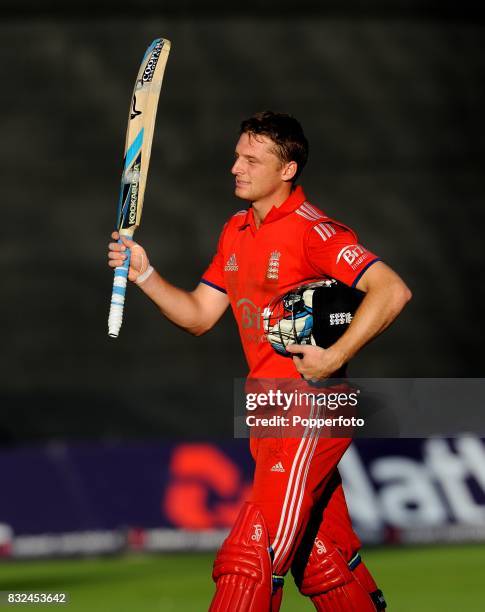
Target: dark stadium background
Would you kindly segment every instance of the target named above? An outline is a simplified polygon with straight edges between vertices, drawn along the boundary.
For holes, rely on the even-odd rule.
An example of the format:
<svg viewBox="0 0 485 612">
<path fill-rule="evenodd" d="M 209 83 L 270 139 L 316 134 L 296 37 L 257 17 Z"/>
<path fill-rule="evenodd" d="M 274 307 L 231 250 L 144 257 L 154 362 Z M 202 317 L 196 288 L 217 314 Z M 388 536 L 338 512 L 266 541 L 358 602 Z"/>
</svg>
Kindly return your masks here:
<svg viewBox="0 0 485 612">
<path fill-rule="evenodd" d="M 356 359 L 351 373 L 362 376 L 480 376 L 484 369 L 480 345 L 484 252 L 482 233 L 485 218 L 483 169 L 485 149 L 483 24 L 450 2 L 298 2 L 247 2 L 239 10 L 217 2 L 140 2 L 77 2 L 5 3 L 2 24 L 2 76 L 3 272 L 1 318 L 3 322 L 2 395 L 9 414 L 1 423 L 1 437 L 4 442 L 53 436 L 132 436 L 213 433 L 228 413 L 231 379 L 246 372 L 231 315 L 206 337 L 194 340 L 167 324 L 136 289 L 130 286 L 125 323 L 119 340 L 111 341 L 105 333 L 111 273 L 105 264 L 106 244 L 114 222 L 129 97 L 144 48 L 157 34 L 172 38 L 173 46 L 160 102 L 142 225 L 136 237 L 146 247 L 155 266 L 173 282 L 189 289 L 195 285 L 212 255 L 222 223 L 242 205 L 233 197 L 230 167 L 240 119 L 266 107 L 292 113 L 302 121 L 311 145 L 310 161 L 302 179 L 310 200 L 357 229 L 360 239 L 400 273 L 413 290 L 415 298 L 397 324 Z M 204 412 L 209 406 L 212 417 L 208 425 Z"/>
<path fill-rule="evenodd" d="M 0 452 L 58 444 L 229 439 L 232 429 L 232 380 L 247 372 L 230 313 L 210 334 L 195 340 L 164 321 L 136 288 L 130 285 L 124 323 L 119 340 L 108 339 L 106 326 L 112 275 L 105 262 L 107 244 L 114 222 L 129 101 L 136 72 L 146 45 L 158 35 L 173 40 L 160 101 L 142 224 L 137 235 L 157 269 L 174 283 L 188 289 L 194 287 L 212 256 L 222 223 L 242 205 L 232 195 L 231 163 L 240 119 L 267 108 L 292 113 L 303 123 L 312 150 L 302 181 L 310 201 L 355 228 L 362 242 L 400 273 L 412 289 L 415 297 L 397 323 L 353 361 L 351 373 L 363 377 L 483 377 L 482 334 L 485 198 L 483 171 L 485 159 L 485 28 L 475 4 L 415 0 L 267 1 L 247 0 L 244 4 L 171 0 L 36 2 L 2 2 L 1 51 L 2 287 L 0 314 L 2 324 Z"/>
</svg>

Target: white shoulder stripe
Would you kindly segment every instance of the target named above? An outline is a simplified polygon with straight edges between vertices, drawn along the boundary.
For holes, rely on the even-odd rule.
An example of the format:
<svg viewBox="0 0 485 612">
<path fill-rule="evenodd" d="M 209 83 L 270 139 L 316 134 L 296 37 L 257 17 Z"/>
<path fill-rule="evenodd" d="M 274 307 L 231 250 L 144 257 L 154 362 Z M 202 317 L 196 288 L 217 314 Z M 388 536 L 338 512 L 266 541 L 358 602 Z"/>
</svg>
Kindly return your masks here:
<svg viewBox="0 0 485 612">
<path fill-rule="evenodd" d="M 326 236 L 320 228 L 318 224 L 317 226 L 314 226 L 313 228 L 319 235 L 321 237 L 323 241 L 326 241 L 327 239 L 327 234 Z"/>
<path fill-rule="evenodd" d="M 326 233 L 328 237 L 330 237 L 332 236 L 332 232 L 330 230 L 328 225 L 321 223 L 323 224 L 319 224 L 319 227 Z"/>
<path fill-rule="evenodd" d="M 317 209 L 311 205 L 305 202 L 294 212 L 309 221 L 317 221 L 323 219 L 328 219 L 328 217 L 322 213 Z M 323 241 L 324 240 L 336 233 L 335 229 L 329 224 L 325 223 L 321 223 L 314 227 L 314 228 L 321 237 Z"/>
<path fill-rule="evenodd" d="M 319 224 L 318 226 L 323 232 L 327 237 L 331 237 L 331 233 L 324 224 Z"/>
<path fill-rule="evenodd" d="M 304 204 L 308 210 L 313 212 L 318 218 L 322 218 L 324 215 L 316 208 L 307 202 L 304 203 Z"/>
<path fill-rule="evenodd" d="M 329 238 L 330 238 L 337 233 L 334 227 L 331 225 L 327 223 L 320 223 L 313 228 L 319 235 L 322 239 L 324 241 L 325 241 Z"/>
<path fill-rule="evenodd" d="M 305 201 L 295 212 L 306 219 L 311 221 L 320 220 L 324 216 L 321 214 L 312 207 L 309 206 Z"/>
<path fill-rule="evenodd" d="M 303 210 L 298 209 L 294 212 L 299 215 L 310 221 L 315 221 L 315 219 L 302 211 Z"/>
<path fill-rule="evenodd" d="M 310 216 L 314 218 L 315 220 L 319 219 L 323 217 L 323 215 L 321 214 L 315 209 L 305 202 L 301 205 L 300 210 L 302 210 Z"/>
</svg>

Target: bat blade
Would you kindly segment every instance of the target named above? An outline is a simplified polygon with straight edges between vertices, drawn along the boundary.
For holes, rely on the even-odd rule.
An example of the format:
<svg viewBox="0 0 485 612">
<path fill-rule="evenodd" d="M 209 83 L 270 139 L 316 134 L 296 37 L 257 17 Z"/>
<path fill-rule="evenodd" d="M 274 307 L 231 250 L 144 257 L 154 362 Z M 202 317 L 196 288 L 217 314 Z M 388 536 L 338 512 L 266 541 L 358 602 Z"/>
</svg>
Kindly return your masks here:
<svg viewBox="0 0 485 612">
<path fill-rule="evenodd" d="M 171 44 L 167 39 L 156 38 L 147 49 L 140 66 L 134 88 L 129 111 L 116 224 L 116 228 L 123 237 L 132 238 L 135 230 L 140 224 L 149 165 L 158 102 Z M 121 328 L 130 258 L 131 254 L 127 249 L 124 265 L 116 268 L 108 323 L 108 336 L 117 337 Z"/>
</svg>

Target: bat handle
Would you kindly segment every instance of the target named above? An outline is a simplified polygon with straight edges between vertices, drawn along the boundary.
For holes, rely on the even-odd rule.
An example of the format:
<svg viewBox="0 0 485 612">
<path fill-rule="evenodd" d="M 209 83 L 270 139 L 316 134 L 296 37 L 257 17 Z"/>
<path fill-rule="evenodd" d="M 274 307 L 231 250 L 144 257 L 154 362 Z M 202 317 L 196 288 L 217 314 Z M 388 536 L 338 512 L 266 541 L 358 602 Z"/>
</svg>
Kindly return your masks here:
<svg viewBox="0 0 485 612">
<path fill-rule="evenodd" d="M 126 258 L 121 266 L 115 268 L 110 310 L 108 320 L 108 335 L 113 338 L 117 338 L 122 324 L 125 298 L 126 289 L 131 256 L 131 251 L 128 247 L 125 252 Z M 121 238 L 118 243 L 122 244 Z"/>
</svg>

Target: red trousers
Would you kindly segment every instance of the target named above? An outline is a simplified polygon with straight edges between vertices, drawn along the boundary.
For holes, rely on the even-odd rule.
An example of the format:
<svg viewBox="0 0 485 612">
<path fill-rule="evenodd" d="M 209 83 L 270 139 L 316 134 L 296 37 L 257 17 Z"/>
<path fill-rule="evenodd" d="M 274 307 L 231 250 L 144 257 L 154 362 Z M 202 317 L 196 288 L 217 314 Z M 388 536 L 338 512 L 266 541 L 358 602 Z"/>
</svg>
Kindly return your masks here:
<svg viewBox="0 0 485 612">
<path fill-rule="evenodd" d="M 273 574 L 286 575 L 296 555 L 312 544 L 319 533 L 328 536 L 335 544 L 348 562 L 362 545 L 352 527 L 337 465 L 352 440 L 348 438 L 322 438 L 310 435 L 302 438 L 251 438 L 251 452 L 255 461 L 254 482 L 251 501 L 260 507 L 264 515 L 274 556 L 273 561 Z"/>
</svg>

